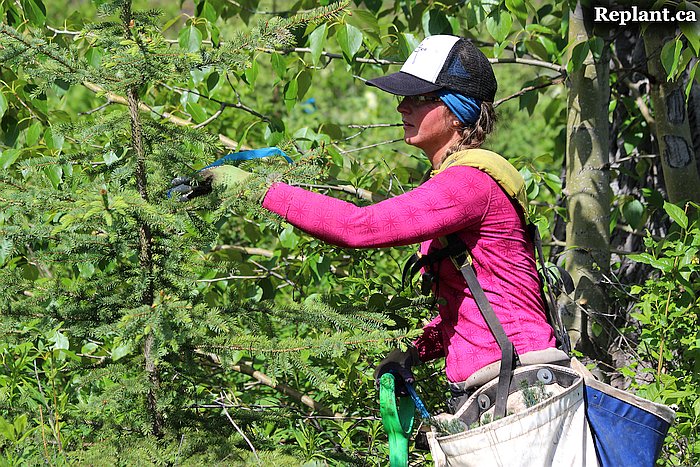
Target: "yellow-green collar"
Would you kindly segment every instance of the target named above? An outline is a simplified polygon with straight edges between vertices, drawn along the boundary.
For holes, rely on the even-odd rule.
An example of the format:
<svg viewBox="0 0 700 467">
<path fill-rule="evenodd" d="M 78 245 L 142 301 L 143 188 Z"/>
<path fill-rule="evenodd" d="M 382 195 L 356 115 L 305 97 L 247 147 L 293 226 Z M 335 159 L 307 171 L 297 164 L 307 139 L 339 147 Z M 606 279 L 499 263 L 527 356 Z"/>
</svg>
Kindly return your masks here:
<svg viewBox="0 0 700 467">
<path fill-rule="evenodd" d="M 525 182 L 522 176 L 505 158 L 494 152 L 483 149 L 469 149 L 462 151 L 456 152 L 445 158 L 438 169 L 431 172 L 431 177 L 454 165 L 474 167 L 489 174 L 509 196 L 515 199 L 523 210 L 527 219 L 528 211 L 528 201 L 525 189 Z"/>
</svg>

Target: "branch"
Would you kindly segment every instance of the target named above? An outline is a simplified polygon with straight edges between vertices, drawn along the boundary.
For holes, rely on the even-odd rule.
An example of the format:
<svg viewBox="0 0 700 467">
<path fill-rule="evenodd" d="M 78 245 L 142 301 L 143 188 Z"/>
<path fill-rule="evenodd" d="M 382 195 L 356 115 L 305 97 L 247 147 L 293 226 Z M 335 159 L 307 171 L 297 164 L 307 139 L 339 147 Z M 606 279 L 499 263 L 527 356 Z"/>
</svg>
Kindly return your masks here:
<svg viewBox="0 0 700 467">
<path fill-rule="evenodd" d="M 550 81 L 536 85 L 528 86 L 513 94 L 504 98 L 498 100 L 494 103 L 494 107 L 497 107 L 503 103 L 514 98 L 521 96 L 525 94 L 530 91 L 547 87 L 557 84 L 561 84 L 564 80 L 564 75 L 550 80 Z"/>
<path fill-rule="evenodd" d="M 403 138 L 397 138 L 399 139 L 394 139 L 381 142 L 370 145 L 352 149 L 348 150 L 340 151 L 342 155 L 343 154 L 347 154 L 364 150 L 380 146 L 386 144 L 390 144 L 398 142 L 403 141 Z"/>
<path fill-rule="evenodd" d="M 239 364 L 226 367 L 238 372 L 250 376 L 262 384 L 272 388 L 283 394 L 288 396 L 305 405 L 324 416 L 336 418 L 345 416 L 341 413 L 337 413 L 305 394 L 284 384 L 274 382 L 272 378 L 248 365 L 244 364 Z M 195 349 L 195 353 L 205 356 L 211 361 L 217 365 L 221 365 L 220 358 L 215 354 L 197 349 Z"/>
<path fill-rule="evenodd" d="M 124 97 L 114 93 L 106 91 L 99 85 L 89 82 L 84 82 L 83 85 L 90 90 L 97 94 L 102 94 L 105 96 L 109 103 L 115 103 L 123 105 L 127 105 L 127 99 Z M 172 113 L 166 112 L 159 113 L 146 104 L 140 101 L 138 106 L 141 111 L 154 113 L 176 125 L 185 126 L 191 126 L 192 122 L 188 120 L 178 117 Z M 219 139 L 222 144 L 229 149 L 235 149 L 240 147 L 237 142 L 219 133 Z"/>
<path fill-rule="evenodd" d="M 216 401 L 220 406 L 222 408 L 225 415 L 236 430 L 244 439 L 248 445 L 251 449 L 258 463 L 260 463 L 260 459 L 253 444 L 241 429 L 235 422 L 230 415 L 223 401 L 224 399 L 224 394 L 222 393 L 220 398 Z"/>
<path fill-rule="evenodd" d="M 386 197 L 361 188 L 357 188 L 349 185 L 319 185 L 313 184 L 297 183 L 296 186 L 307 188 L 332 190 L 352 194 L 361 199 L 373 202 L 378 202 L 386 199 Z"/>
<path fill-rule="evenodd" d="M 511 64 L 513 63 L 550 69 L 564 75 L 566 71 L 565 67 L 554 63 L 539 60 L 515 57 L 508 57 L 506 58 L 488 58 L 489 62 L 493 64 Z M 281 49 L 257 48 L 257 50 L 266 53 L 277 53 L 285 55 L 292 53 L 311 53 L 311 48 L 291 48 Z M 402 61 L 391 60 L 371 58 L 355 58 L 352 62 L 363 63 L 368 63 L 382 65 L 404 65 Z M 330 59 L 344 59 L 343 54 L 322 51 L 321 55 Z"/>
</svg>

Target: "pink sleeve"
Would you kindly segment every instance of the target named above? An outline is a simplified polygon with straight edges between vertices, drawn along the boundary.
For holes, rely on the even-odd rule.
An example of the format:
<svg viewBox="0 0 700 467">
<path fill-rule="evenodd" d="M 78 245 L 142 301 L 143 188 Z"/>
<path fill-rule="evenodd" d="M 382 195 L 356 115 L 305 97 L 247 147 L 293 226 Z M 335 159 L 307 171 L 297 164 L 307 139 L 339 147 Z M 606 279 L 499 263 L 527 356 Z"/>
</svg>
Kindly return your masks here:
<svg viewBox="0 0 700 467">
<path fill-rule="evenodd" d="M 456 166 L 447 169 L 411 191 L 369 206 L 362 207 L 331 197 L 281 183 L 271 185 L 263 201 L 263 207 L 284 217 L 288 222 L 302 230 L 328 243 L 343 247 L 360 248 L 398 246 L 417 243 L 449 234 L 479 222 L 488 209 L 492 189 L 495 183 L 491 177 L 483 172 L 470 167 Z"/>
<path fill-rule="evenodd" d="M 430 361 L 438 358 L 445 357 L 445 352 L 442 337 L 441 326 L 442 324 L 440 315 L 439 315 L 423 328 L 423 334 L 412 343 L 418 351 L 419 357 L 422 362 Z"/>
</svg>

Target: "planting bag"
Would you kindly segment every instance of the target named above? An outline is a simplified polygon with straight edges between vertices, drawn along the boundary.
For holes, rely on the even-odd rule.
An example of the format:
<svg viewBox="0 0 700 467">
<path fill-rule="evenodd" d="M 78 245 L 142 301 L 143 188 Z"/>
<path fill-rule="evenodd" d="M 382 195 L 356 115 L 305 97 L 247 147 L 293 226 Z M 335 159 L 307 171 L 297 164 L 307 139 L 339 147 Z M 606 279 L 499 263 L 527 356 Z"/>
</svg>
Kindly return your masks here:
<svg viewBox="0 0 700 467">
<path fill-rule="evenodd" d="M 666 435 L 675 417 L 674 412 L 667 406 L 649 401 L 596 380 L 576 359 L 572 359 L 572 366 L 584 376 L 586 411 L 601 467 L 614 467 L 626 465 L 638 467 L 653 467 L 659 455 Z"/>
<path fill-rule="evenodd" d="M 507 416 L 460 433 L 440 437 L 435 431 L 428 433 L 428 440 L 436 467 L 458 466 L 465 467 L 506 466 L 510 467 L 557 466 L 598 467 L 598 462 L 591 433 L 585 411 L 583 377 L 572 370 L 560 366 L 543 364 L 518 368 L 514 372 L 509 392 Z M 497 384 L 497 380 L 493 380 L 475 392 L 455 415 L 469 427 L 485 419 L 493 410 Z M 529 397 L 525 392 L 524 383 L 531 386 L 539 384 L 550 396 L 528 408 L 523 402 Z"/>
</svg>

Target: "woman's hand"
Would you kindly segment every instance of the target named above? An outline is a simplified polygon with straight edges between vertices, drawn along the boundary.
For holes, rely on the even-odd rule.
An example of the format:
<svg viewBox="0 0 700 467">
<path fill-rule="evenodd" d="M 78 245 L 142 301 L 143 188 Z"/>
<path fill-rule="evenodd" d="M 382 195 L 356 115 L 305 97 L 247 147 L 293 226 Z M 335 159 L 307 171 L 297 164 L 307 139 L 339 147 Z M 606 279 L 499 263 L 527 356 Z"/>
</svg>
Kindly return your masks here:
<svg viewBox="0 0 700 467">
<path fill-rule="evenodd" d="M 396 394 L 400 396 L 408 395 L 404 382 L 411 384 L 416 380 L 411 370 L 412 367 L 421 363 L 417 351 L 414 347 L 410 347 L 407 351 L 402 351 L 398 349 L 392 350 L 379 364 L 376 368 L 374 374 L 375 382 L 378 384 L 382 375 L 389 372 L 399 376 L 395 382 Z"/>
<path fill-rule="evenodd" d="M 215 189 L 219 187 L 226 189 L 236 184 L 240 184 L 251 176 L 251 173 L 232 165 L 221 165 L 205 169 L 199 172 L 199 179 L 188 177 L 178 177 L 172 180 L 171 184 L 172 188 L 168 191 L 170 196 L 174 193 L 182 195 L 177 199 L 180 201 L 188 201 L 196 197 L 210 194 Z"/>
</svg>

